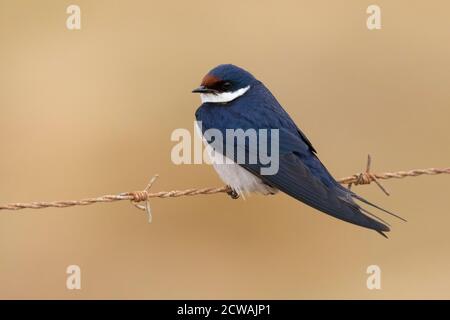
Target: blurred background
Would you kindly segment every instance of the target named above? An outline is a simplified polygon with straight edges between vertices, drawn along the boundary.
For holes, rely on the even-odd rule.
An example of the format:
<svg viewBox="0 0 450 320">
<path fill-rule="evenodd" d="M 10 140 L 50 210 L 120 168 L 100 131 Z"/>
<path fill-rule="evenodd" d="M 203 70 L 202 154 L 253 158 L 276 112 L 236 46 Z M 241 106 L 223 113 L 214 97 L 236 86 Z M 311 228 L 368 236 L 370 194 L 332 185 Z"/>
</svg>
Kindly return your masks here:
<svg viewBox="0 0 450 320">
<path fill-rule="evenodd" d="M 311 140 L 323 162 L 337 178 L 363 171 L 368 152 L 373 156 L 373 172 L 450 166 L 450 40 L 449 1 L 375 1 L 381 8 L 382 29 L 370 31 L 366 28 L 367 8 L 373 1 L 272 1 L 258 0 L 217 2 L 207 1 L 46 1 L 0 0 L 0 203 L 73 199 L 142 189 L 154 173 L 161 174 L 154 191 L 223 185 L 209 165 L 174 165 L 170 160 L 172 130 L 180 127 L 193 131 L 194 113 L 199 104 L 199 97 L 190 93 L 208 70 L 221 63 L 232 63 L 244 67 L 263 81 Z M 372 232 L 334 219 L 281 194 L 274 197 L 252 196 L 243 201 L 220 195 L 152 200 L 153 223 L 148 225 L 146 216 L 126 202 L 72 208 L 0 212 L 0 298 L 214 299 L 249 298 L 275 299 L 346 298 L 450 298 L 450 196 L 450 176 L 441 175 L 383 182 L 392 195 L 387 198 L 375 185 L 355 187 L 356 192 L 376 203 L 407 218 L 407 223 L 393 219 L 389 241 Z M 66 290 L 66 267 L 73 264 L 81 266 L 81 290 Z M 81 30 L 66 29 L 67 7 L 73 3 L 81 7 Z M 381 267 L 381 290 L 366 289 L 367 267 L 374 264 Z"/>
</svg>

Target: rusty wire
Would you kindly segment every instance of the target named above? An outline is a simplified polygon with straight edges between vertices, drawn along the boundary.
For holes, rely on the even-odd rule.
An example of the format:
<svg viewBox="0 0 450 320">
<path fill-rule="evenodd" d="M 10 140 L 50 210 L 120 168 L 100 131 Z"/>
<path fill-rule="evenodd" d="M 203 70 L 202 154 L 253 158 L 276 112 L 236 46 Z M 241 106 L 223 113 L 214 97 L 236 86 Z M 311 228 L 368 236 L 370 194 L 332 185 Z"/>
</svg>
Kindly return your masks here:
<svg viewBox="0 0 450 320">
<path fill-rule="evenodd" d="M 76 206 L 84 206 L 99 203 L 107 203 L 121 201 L 129 201 L 139 209 L 146 211 L 150 222 L 152 217 L 149 200 L 152 198 L 172 198 L 186 196 L 209 195 L 221 193 L 231 193 L 231 188 L 227 186 L 208 188 L 195 188 L 182 190 L 162 191 L 151 193 L 150 190 L 159 175 L 155 175 L 150 181 L 146 188 L 140 191 L 128 192 L 112 195 L 106 195 L 78 200 L 53 201 L 49 202 L 11 203 L 0 206 L 0 210 L 42 209 L 49 208 L 64 208 Z M 375 182 L 382 191 L 387 195 L 389 195 L 388 191 L 382 186 L 379 180 L 396 179 L 400 179 L 408 177 L 416 177 L 422 175 L 427 175 L 450 174 L 450 167 L 446 168 L 437 168 L 417 169 L 406 171 L 375 173 L 370 173 L 371 159 L 369 154 L 366 171 L 336 180 L 342 184 L 347 184 L 349 188 L 353 185 L 363 185 Z M 141 205 L 142 201 L 146 204 Z"/>
</svg>

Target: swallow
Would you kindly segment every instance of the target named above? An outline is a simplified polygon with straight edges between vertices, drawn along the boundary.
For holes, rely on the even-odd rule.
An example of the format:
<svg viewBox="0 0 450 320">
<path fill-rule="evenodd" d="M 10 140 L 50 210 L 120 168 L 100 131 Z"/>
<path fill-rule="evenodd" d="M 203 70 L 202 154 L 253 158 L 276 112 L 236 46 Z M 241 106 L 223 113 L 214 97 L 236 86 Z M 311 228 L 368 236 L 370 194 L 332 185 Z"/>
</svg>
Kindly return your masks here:
<svg viewBox="0 0 450 320">
<path fill-rule="evenodd" d="M 337 182 L 318 158 L 316 150 L 306 136 L 294 122 L 265 85 L 246 70 L 231 64 L 223 64 L 214 68 L 205 75 L 200 86 L 191 92 L 200 94 L 202 104 L 195 113 L 197 123 L 201 123 L 201 132 L 207 144 L 212 142 L 204 134 L 210 129 L 218 130 L 225 139 L 227 130 L 235 129 L 249 130 L 278 129 L 278 168 L 277 173 L 266 175 L 260 173 L 263 166 L 260 160 L 255 163 L 239 162 L 234 158 L 224 163 L 212 163 L 220 178 L 232 189 L 231 196 L 235 198 L 248 193 L 274 194 L 280 191 L 318 210 L 338 219 L 373 230 L 386 237 L 385 232 L 390 231 L 389 224 L 360 206 L 357 202 L 370 206 L 403 220 L 404 219 L 368 201 Z M 235 147 L 250 156 L 251 148 L 241 142 L 236 142 Z M 217 153 L 227 157 L 225 147 Z"/>
</svg>

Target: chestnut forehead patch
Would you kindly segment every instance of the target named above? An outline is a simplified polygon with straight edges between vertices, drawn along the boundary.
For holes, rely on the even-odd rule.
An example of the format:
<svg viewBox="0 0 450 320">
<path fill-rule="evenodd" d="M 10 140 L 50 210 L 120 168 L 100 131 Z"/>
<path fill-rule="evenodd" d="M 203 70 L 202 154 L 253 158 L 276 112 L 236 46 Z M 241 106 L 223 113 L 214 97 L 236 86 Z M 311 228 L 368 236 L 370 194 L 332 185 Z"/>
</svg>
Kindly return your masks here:
<svg viewBox="0 0 450 320">
<path fill-rule="evenodd" d="M 206 87 L 208 88 L 212 88 L 217 84 L 223 80 L 213 75 L 209 74 L 207 74 L 203 79 L 201 85 Z"/>
</svg>

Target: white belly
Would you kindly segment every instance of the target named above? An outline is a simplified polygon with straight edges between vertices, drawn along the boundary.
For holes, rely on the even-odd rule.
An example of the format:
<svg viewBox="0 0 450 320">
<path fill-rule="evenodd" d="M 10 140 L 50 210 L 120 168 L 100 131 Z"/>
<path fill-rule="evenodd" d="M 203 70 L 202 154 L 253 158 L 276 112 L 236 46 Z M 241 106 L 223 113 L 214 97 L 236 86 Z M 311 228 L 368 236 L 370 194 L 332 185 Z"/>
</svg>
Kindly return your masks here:
<svg viewBox="0 0 450 320">
<path fill-rule="evenodd" d="M 245 195 L 253 192 L 260 193 L 265 195 L 278 193 L 278 190 L 267 185 L 259 178 L 232 161 L 228 159 L 224 162 L 224 158 L 221 154 L 217 155 L 219 159 L 213 159 L 216 157 L 209 152 L 214 168 L 223 182 L 232 188 L 235 192 L 244 197 Z M 198 126 L 197 121 L 196 123 L 197 132 L 202 136 L 202 132 Z M 203 139 L 202 139 L 206 147 L 208 148 L 208 143 Z"/>
<path fill-rule="evenodd" d="M 278 190 L 267 185 L 259 178 L 235 163 L 216 164 L 214 163 L 213 165 L 217 173 L 224 183 L 228 185 L 240 195 L 245 196 L 245 195 L 253 192 L 260 193 L 265 195 L 270 194 L 275 194 Z"/>
</svg>

